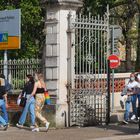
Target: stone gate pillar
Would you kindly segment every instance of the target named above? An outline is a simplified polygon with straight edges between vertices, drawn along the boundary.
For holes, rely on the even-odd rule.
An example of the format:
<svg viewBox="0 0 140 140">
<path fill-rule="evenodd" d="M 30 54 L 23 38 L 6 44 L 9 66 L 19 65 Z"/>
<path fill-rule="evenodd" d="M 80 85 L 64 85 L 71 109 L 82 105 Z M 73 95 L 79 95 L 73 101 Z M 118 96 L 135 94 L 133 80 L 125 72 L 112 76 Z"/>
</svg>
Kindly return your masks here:
<svg viewBox="0 0 140 140">
<path fill-rule="evenodd" d="M 45 57 L 45 61 L 46 79 L 47 87 L 51 94 L 55 97 L 56 97 L 55 108 L 55 114 L 53 117 L 57 128 L 58 127 L 63 127 L 67 125 L 68 117 L 67 92 L 67 87 L 66 89 L 68 75 L 67 77 L 68 68 L 67 64 L 68 58 L 68 39 L 67 35 L 68 25 L 68 15 L 71 10 L 72 15 L 76 15 L 76 12 L 78 8 L 82 6 L 82 2 L 79 0 L 45 0 L 46 12 L 46 19 L 45 23 L 46 27 L 46 40 Z"/>
</svg>

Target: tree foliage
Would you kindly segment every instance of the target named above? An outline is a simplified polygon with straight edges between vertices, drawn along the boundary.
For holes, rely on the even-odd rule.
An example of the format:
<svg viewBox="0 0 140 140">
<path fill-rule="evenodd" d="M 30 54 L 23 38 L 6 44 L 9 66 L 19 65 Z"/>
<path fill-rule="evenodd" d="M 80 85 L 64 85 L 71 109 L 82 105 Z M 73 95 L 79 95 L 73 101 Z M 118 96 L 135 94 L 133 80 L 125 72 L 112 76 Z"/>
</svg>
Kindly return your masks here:
<svg viewBox="0 0 140 140">
<path fill-rule="evenodd" d="M 112 6 L 112 5 L 114 1 L 115 0 L 84 0 L 84 14 L 88 14 L 86 13 L 90 12 L 94 15 L 98 15 L 96 14 L 103 15 L 106 11 L 106 9 L 107 5 Z"/>
<path fill-rule="evenodd" d="M 126 64 L 125 67 L 126 71 L 132 71 L 132 64 L 131 62 L 132 58 L 131 60 L 132 52 L 132 47 L 134 38 L 132 38 L 132 33 L 134 32 L 132 32 L 134 20 L 137 9 L 136 10 L 135 4 L 133 0 L 129 0 L 129 2 L 124 0 L 125 1 L 118 1 L 118 3 L 116 2 L 110 12 L 111 12 L 111 16 L 115 18 L 117 21 L 118 25 L 120 25 L 122 29 L 123 38 L 125 42 L 126 57 L 125 59 L 127 60 L 125 64 Z M 129 4 L 130 3 L 132 4 Z"/>
<path fill-rule="evenodd" d="M 44 39 L 43 32 L 44 24 L 43 19 L 45 15 L 43 10 L 42 10 L 39 2 L 41 2 L 38 0 L 1 0 L 0 3 L 0 10 L 21 9 L 21 49 L 8 51 L 8 57 L 12 59 L 19 58 L 31 58 L 40 57 L 42 52 L 42 48 L 45 40 Z"/>
<path fill-rule="evenodd" d="M 100 14 L 101 16 L 106 11 L 106 7 L 108 3 L 109 4 L 110 10 L 110 17 L 116 19 L 118 24 L 122 27 L 122 31 L 124 38 L 124 40 L 126 48 L 126 63 L 125 67 L 126 71 L 131 71 L 132 69 L 131 58 L 132 42 L 135 37 L 137 44 L 136 48 L 137 50 L 137 55 L 136 62 L 135 66 L 136 70 L 140 69 L 140 54 L 139 56 L 140 50 L 140 16 L 139 17 L 139 21 L 137 25 L 137 27 L 135 31 L 133 29 L 133 23 L 137 21 L 135 20 L 134 19 L 136 14 L 140 14 L 140 0 L 93 0 L 85 0 L 84 3 L 85 8 L 84 9 L 84 14 L 86 14 L 89 12 L 90 12 L 94 15 Z"/>
</svg>

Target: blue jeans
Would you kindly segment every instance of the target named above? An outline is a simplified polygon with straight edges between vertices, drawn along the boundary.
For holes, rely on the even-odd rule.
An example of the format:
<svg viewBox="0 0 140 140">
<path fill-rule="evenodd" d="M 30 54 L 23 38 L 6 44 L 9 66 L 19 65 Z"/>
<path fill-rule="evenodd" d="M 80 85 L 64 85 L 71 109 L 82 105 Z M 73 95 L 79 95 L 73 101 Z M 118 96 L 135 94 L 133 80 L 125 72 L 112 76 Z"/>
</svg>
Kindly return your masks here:
<svg viewBox="0 0 140 140">
<path fill-rule="evenodd" d="M 1 106 L 2 116 L 5 120 L 6 122 L 7 124 L 8 122 L 8 113 L 7 112 L 5 103 Z"/>
<path fill-rule="evenodd" d="M 140 106 L 140 92 L 138 95 L 137 93 L 138 103 L 139 108 Z"/>
<path fill-rule="evenodd" d="M 2 125 L 6 125 L 7 124 L 3 117 L 1 115 L 0 117 L 0 121 Z M 4 107 L 5 103 L 3 99 L 0 99 L 0 107 L 1 109 L 3 105 Z"/>
<path fill-rule="evenodd" d="M 135 94 L 131 96 L 132 108 L 134 116 L 135 115 L 137 115 L 137 107 L 136 106 L 137 94 Z"/>
<path fill-rule="evenodd" d="M 124 120 L 127 121 L 129 120 L 130 114 L 131 101 L 126 101 L 125 103 L 125 107 Z"/>
<path fill-rule="evenodd" d="M 30 112 L 31 121 L 31 125 L 35 125 L 35 101 L 34 97 L 31 97 L 26 103 L 25 107 L 24 107 L 23 111 L 19 120 L 19 124 L 23 125 L 25 123 L 28 111 Z"/>
</svg>

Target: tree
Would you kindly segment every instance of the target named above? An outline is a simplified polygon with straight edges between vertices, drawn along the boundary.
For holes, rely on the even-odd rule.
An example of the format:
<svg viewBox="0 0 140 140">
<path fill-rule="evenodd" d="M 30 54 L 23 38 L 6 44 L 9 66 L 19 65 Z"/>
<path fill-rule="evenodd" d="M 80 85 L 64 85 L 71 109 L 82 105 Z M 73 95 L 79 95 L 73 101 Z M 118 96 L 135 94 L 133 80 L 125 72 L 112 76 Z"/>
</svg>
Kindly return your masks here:
<svg viewBox="0 0 140 140">
<path fill-rule="evenodd" d="M 8 51 L 9 52 L 8 57 L 12 59 L 15 58 L 33 58 L 42 56 L 42 48 L 44 44 L 45 40 L 45 37 L 43 36 L 44 20 L 43 20 L 45 16 L 44 16 L 45 14 L 43 10 L 42 10 L 39 2 L 41 2 L 38 0 L 1 0 L 0 3 L 0 10 L 2 10 L 9 9 L 7 10 L 14 9 L 21 9 L 21 49 Z"/>
<path fill-rule="evenodd" d="M 138 31 L 137 42 L 137 52 L 136 50 L 137 54 L 136 56 L 137 56 L 135 65 L 135 69 L 136 71 L 140 70 L 140 0 L 136 0 L 137 9 L 138 17 L 137 15 L 138 21 L 138 28 L 137 26 Z"/>
<path fill-rule="evenodd" d="M 125 68 L 127 71 L 131 71 L 131 48 L 132 42 L 130 33 L 133 25 L 133 20 L 137 10 L 136 9 L 136 5 L 134 0 L 93 0 L 88 0 L 84 2 L 85 4 L 85 8 L 84 12 L 85 14 L 89 12 L 89 11 L 94 15 L 100 14 L 101 15 L 105 12 L 107 4 L 109 4 L 110 10 L 110 17 L 116 18 L 118 22 L 118 23 L 122 28 L 122 32 L 124 37 L 124 41 L 126 45 L 126 63 Z"/>
<path fill-rule="evenodd" d="M 93 16 L 94 15 L 99 15 L 97 14 L 102 15 L 106 12 L 106 9 L 107 5 L 112 6 L 112 5 L 114 2 L 114 0 L 84 0 L 84 14 L 88 14 L 86 13 L 91 12 Z"/>
<path fill-rule="evenodd" d="M 119 5 L 118 2 L 115 3 L 113 8 L 111 10 L 112 15 L 111 16 L 117 19 L 119 25 L 121 26 L 123 35 L 126 48 L 126 59 L 125 57 L 126 61 L 125 66 L 126 71 L 132 71 L 131 56 L 132 44 L 131 31 L 133 26 L 134 18 L 134 17 L 136 13 L 136 6 L 133 0 L 128 0 L 126 3 L 124 0 L 122 4 L 121 2 L 123 1 L 119 1 Z"/>
</svg>

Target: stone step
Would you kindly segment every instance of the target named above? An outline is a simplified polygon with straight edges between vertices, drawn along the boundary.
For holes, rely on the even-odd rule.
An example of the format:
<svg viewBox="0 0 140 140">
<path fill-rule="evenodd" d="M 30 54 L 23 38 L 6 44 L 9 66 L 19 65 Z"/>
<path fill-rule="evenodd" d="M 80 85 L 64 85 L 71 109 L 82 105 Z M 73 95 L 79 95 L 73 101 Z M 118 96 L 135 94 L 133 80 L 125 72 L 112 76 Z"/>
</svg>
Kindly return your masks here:
<svg viewBox="0 0 140 140">
<path fill-rule="evenodd" d="M 124 119 L 124 114 L 125 110 L 117 110 L 109 115 L 112 117 L 110 117 L 110 121 L 111 123 L 122 122 Z"/>
<path fill-rule="evenodd" d="M 112 123 L 121 122 L 125 119 L 124 118 L 125 109 L 122 109 L 120 105 L 114 107 L 113 112 L 110 113 L 111 118 L 110 119 L 110 120 Z M 130 110 L 132 111 L 132 107 Z"/>
</svg>

